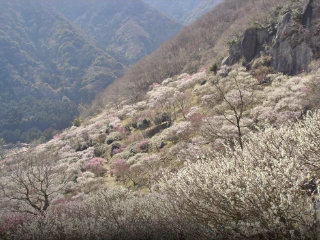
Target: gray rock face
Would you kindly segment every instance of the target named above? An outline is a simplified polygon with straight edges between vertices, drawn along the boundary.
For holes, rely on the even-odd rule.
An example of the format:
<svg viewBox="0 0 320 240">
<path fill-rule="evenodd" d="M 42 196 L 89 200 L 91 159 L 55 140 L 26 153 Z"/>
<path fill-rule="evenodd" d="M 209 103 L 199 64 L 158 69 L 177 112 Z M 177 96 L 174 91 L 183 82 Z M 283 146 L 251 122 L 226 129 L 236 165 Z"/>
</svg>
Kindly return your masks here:
<svg viewBox="0 0 320 240">
<path fill-rule="evenodd" d="M 280 42 L 275 44 L 271 51 L 272 59 L 272 66 L 276 71 L 291 75 L 306 71 L 308 70 L 308 64 L 312 61 L 313 57 L 312 49 L 310 47 L 306 42 L 302 42 L 296 46 L 295 46 L 290 42 L 290 38 Z"/>
<path fill-rule="evenodd" d="M 277 27 L 277 31 L 275 36 L 274 43 L 271 49 L 272 61 L 272 66 L 276 71 L 281 72 L 286 74 L 290 74 L 292 72 L 293 64 L 293 52 L 292 47 L 288 39 L 284 40 L 287 37 L 288 27 L 291 17 L 291 13 L 287 13 L 282 16 L 279 19 Z"/>
<path fill-rule="evenodd" d="M 241 46 L 242 54 L 245 58 L 247 62 L 251 61 L 254 57 L 256 53 L 257 41 L 257 30 L 255 29 L 249 29 L 245 31 L 243 38 L 241 42 Z"/>
<path fill-rule="evenodd" d="M 292 13 L 288 12 L 281 16 L 280 15 L 276 29 L 274 26 L 258 29 L 251 28 L 246 30 L 242 38 L 231 47 L 229 52 L 229 56 L 223 60 L 222 65 L 231 65 L 237 62 L 244 57 L 248 63 L 260 56 L 261 51 L 268 55 L 272 56 L 271 65 L 276 71 L 291 75 L 299 73 L 304 71 L 308 71 L 308 66 L 314 57 L 320 57 L 320 40 L 319 31 L 316 31 L 316 24 L 319 20 L 320 16 L 320 3 L 316 2 L 313 0 L 306 0 L 305 5 L 303 9 L 301 22 L 297 24 L 294 19 L 290 18 Z M 265 49 L 265 45 L 268 45 L 267 50 Z M 300 24 L 301 28 L 296 26 Z"/>
<path fill-rule="evenodd" d="M 272 40 L 272 32 L 270 33 L 268 29 L 258 29 L 257 32 L 257 47 L 261 47 L 263 44 L 268 43 Z"/>
<path fill-rule="evenodd" d="M 289 23 L 291 18 L 291 14 L 289 13 L 287 13 L 280 17 L 280 18 L 278 22 L 277 31 L 275 39 L 275 45 L 279 44 L 283 38 L 287 36 L 288 28 Z"/>
<path fill-rule="evenodd" d="M 304 7 L 302 15 L 302 22 L 303 26 L 310 27 L 311 25 L 312 18 L 313 12 L 313 8 L 312 3 L 313 5 L 313 0 L 307 0 L 307 1 Z"/>
<path fill-rule="evenodd" d="M 278 43 L 278 47 L 272 49 L 272 66 L 276 71 L 281 72 L 288 74 L 290 74 L 292 70 L 293 66 L 293 53 L 292 48 L 288 40 L 283 42 Z"/>
<path fill-rule="evenodd" d="M 225 59 L 225 61 L 227 65 L 231 65 L 239 61 L 242 56 L 241 42 L 236 42 L 238 43 L 233 44 L 230 49 L 230 53 L 227 59 Z"/>
<path fill-rule="evenodd" d="M 313 57 L 313 53 L 310 47 L 304 42 L 303 42 L 294 49 L 293 56 L 294 61 L 293 72 L 290 73 L 292 74 L 296 74 L 308 70 L 308 66 L 311 61 L 312 61 Z"/>
<path fill-rule="evenodd" d="M 237 62 L 243 57 L 249 62 L 253 59 L 256 53 L 256 48 L 258 44 L 258 41 L 257 30 L 253 28 L 251 28 L 246 30 L 241 40 L 234 44 L 230 47 L 230 53 L 228 57 L 223 60 L 222 64 L 231 65 Z"/>
</svg>

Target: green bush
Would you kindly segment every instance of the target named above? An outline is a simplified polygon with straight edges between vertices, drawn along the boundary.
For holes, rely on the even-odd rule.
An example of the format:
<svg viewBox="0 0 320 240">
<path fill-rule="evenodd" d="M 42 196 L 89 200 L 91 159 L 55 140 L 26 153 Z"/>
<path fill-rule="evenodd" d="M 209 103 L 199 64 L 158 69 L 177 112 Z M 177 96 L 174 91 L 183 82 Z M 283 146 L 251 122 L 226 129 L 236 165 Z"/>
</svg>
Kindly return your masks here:
<svg viewBox="0 0 320 240">
<path fill-rule="evenodd" d="M 106 151 L 107 150 L 106 145 L 95 145 L 94 148 L 94 153 L 95 157 L 103 157 L 105 155 Z"/>
<path fill-rule="evenodd" d="M 220 63 L 219 65 L 216 61 L 210 68 L 209 70 L 212 72 L 214 72 L 214 74 L 217 74 L 218 69 L 219 71 L 220 65 L 219 67 Z"/>
<path fill-rule="evenodd" d="M 78 127 L 81 125 L 81 119 L 77 118 L 75 118 L 73 122 L 73 126 Z"/>
</svg>

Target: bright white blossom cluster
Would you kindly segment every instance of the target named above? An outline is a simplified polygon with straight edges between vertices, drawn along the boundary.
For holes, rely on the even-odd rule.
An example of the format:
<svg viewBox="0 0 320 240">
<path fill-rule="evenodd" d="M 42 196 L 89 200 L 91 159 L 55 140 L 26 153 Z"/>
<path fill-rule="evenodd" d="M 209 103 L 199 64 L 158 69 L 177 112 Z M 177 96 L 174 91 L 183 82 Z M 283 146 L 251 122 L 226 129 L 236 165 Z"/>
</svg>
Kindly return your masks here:
<svg viewBox="0 0 320 240">
<path fill-rule="evenodd" d="M 320 178 L 320 113 L 307 115 L 304 121 L 276 128 L 268 126 L 264 129 L 246 136 L 243 149 L 238 145 L 226 147 L 225 152 L 218 152 L 208 148 L 192 148 L 183 155 L 188 160 L 184 167 L 176 172 L 168 174 L 155 184 L 150 193 L 144 195 L 119 188 L 115 190 L 109 189 L 100 191 L 87 197 L 64 202 L 51 208 L 45 216 L 37 217 L 19 225 L 11 237 L 15 239 L 31 239 L 35 237 L 45 239 L 56 239 L 55 237 L 81 238 L 108 239 L 124 234 L 121 240 L 139 236 L 143 238 L 150 236 L 171 239 L 169 235 L 182 234 L 191 240 L 196 235 L 198 239 L 207 239 L 211 237 L 233 239 L 261 236 L 267 239 L 272 236 L 276 239 L 283 239 L 299 237 L 313 239 L 317 227 L 316 202 L 319 198 L 317 190 Z M 151 165 L 159 156 L 145 158 L 146 155 L 140 155 Z M 18 216 L 12 216 L 12 222 L 24 220 Z M 88 171 L 82 178 L 93 178 Z M 141 168 L 134 163 L 133 168 Z"/>
</svg>

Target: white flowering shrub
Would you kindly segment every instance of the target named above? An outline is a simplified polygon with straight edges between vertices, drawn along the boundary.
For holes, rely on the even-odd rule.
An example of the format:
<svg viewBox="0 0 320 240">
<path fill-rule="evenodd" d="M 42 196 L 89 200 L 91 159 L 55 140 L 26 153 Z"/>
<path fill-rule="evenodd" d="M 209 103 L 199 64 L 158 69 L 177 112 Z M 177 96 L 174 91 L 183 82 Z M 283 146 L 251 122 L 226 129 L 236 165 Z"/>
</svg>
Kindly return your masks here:
<svg viewBox="0 0 320 240">
<path fill-rule="evenodd" d="M 92 194 L 88 197 L 61 201 L 47 210 L 46 214 L 37 216 L 22 224 L 18 221 L 14 231 L 7 235 L 9 239 L 148 239 L 267 239 L 315 239 L 317 232 L 319 220 L 316 210 L 319 192 L 320 168 L 320 112 L 307 115 L 305 120 L 276 128 L 268 126 L 255 133 L 248 134 L 243 140 L 243 149 L 237 143 L 231 147 L 227 146 L 223 152 L 218 152 L 208 146 L 200 146 L 204 139 L 196 139 L 189 143 L 176 144 L 168 150 L 169 155 L 178 155 L 185 163 L 184 167 L 175 170 L 160 179 L 152 174 L 158 171 L 160 154 L 150 156 L 142 154 L 124 168 L 120 163 L 119 167 L 129 175 L 130 171 L 136 171 L 136 175 L 150 180 L 150 193 L 143 195 L 120 188 L 116 190 L 108 189 L 93 193 L 103 186 L 104 179 L 95 178 L 94 173 L 86 172 L 77 178 L 85 193 Z"/>
<path fill-rule="evenodd" d="M 176 213 L 174 208 L 167 201 L 162 195 L 157 193 L 144 195 L 139 194 L 135 194 L 123 188 L 102 190 L 96 194 L 89 196 L 83 201 L 71 201 L 51 209 L 45 216 L 35 218 L 26 222 L 22 225 L 16 227 L 15 232 L 9 235 L 8 239 L 22 240 L 37 239 L 45 239 L 49 240 L 64 239 L 76 240 L 81 239 L 120 239 L 124 240 L 139 239 L 164 239 L 173 240 L 182 238 L 188 240 L 197 239 L 201 239 L 201 233 L 204 229 L 191 221 L 182 217 L 173 217 L 172 213 Z M 184 226 L 185 229 L 178 229 L 179 226 Z"/>
<path fill-rule="evenodd" d="M 33 215 L 44 214 L 51 205 L 54 198 L 61 193 L 67 182 L 68 178 L 64 173 L 58 173 L 58 168 L 54 164 L 56 160 L 56 155 L 47 156 L 39 153 L 37 156 L 29 154 L 24 156 L 24 158 L 9 166 L 1 172 L 0 183 L 0 202 L 8 202 L 7 208 L 14 212 L 24 213 Z"/>
<path fill-rule="evenodd" d="M 195 152 L 189 156 L 191 162 L 176 174 L 170 176 L 162 185 L 162 189 L 177 203 L 177 207 L 183 209 L 184 214 L 196 217 L 197 221 L 201 222 L 213 232 L 231 239 L 240 237 L 248 238 L 258 234 L 266 239 L 287 239 L 301 236 L 311 239 L 315 236 L 317 229 L 315 219 L 317 219 L 315 201 L 319 198 L 317 188 L 320 182 L 320 112 L 306 117 L 305 121 L 299 122 L 291 126 L 284 126 L 278 129 L 270 127 L 247 136 L 244 142 L 243 151 L 238 144 L 233 149 L 229 148 L 223 153 L 208 150 Z M 194 157 L 199 158 L 195 163 Z"/>
<path fill-rule="evenodd" d="M 187 121 L 181 121 L 183 122 L 178 122 L 173 125 L 170 127 L 162 131 L 162 132 L 158 138 L 169 141 L 176 142 L 179 140 L 182 140 L 188 138 L 188 137 L 192 132 L 192 126 L 191 122 Z"/>
<path fill-rule="evenodd" d="M 148 102 L 151 109 L 155 109 L 161 113 L 166 113 L 173 117 L 174 119 L 178 119 L 178 114 L 181 114 L 185 119 L 186 117 L 185 115 L 187 110 L 190 106 L 190 101 L 192 97 L 190 93 L 186 91 L 191 86 L 184 88 L 180 89 L 176 87 L 172 86 L 156 86 L 152 90 L 148 92 L 148 98 L 149 98 Z M 185 84 L 184 80 L 188 82 L 189 77 L 193 81 L 199 77 L 195 76 L 188 76 L 187 79 L 181 78 L 182 83 L 180 84 Z"/>
<path fill-rule="evenodd" d="M 202 71 L 192 75 L 183 75 L 179 78 L 178 79 L 178 83 L 177 87 L 180 91 L 184 91 L 190 88 L 193 88 L 196 84 L 200 84 L 206 77 L 206 73 L 203 71 Z"/>
<path fill-rule="evenodd" d="M 215 92 L 211 94 L 206 95 L 201 98 L 201 102 L 208 108 L 210 113 L 204 121 L 204 124 L 202 128 L 203 135 L 212 141 L 221 140 L 226 140 L 230 141 L 230 139 L 236 138 L 241 146 L 242 144 L 242 136 L 250 129 L 252 122 L 249 115 L 252 105 L 257 102 L 257 91 L 258 89 L 257 80 L 250 75 L 243 67 L 239 67 L 230 72 L 227 77 L 214 79 L 213 85 L 215 86 Z"/>
<path fill-rule="evenodd" d="M 301 117 L 308 103 L 306 100 L 308 95 L 309 90 L 308 90 L 312 77 L 301 76 L 291 77 L 285 76 L 280 74 L 268 76 L 274 79 L 271 85 L 265 88 L 263 93 L 263 100 L 261 104 L 252 109 L 251 114 L 254 120 L 265 122 L 273 123 L 277 123 L 277 124 L 285 122 L 288 120 L 297 118 Z"/>
</svg>

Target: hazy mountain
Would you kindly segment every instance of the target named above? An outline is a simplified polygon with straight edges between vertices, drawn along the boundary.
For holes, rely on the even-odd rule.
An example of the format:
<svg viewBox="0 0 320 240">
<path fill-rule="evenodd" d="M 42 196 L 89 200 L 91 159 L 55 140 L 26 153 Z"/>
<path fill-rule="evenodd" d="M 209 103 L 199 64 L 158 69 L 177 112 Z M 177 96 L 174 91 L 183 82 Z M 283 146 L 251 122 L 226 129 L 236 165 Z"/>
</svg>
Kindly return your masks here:
<svg viewBox="0 0 320 240">
<path fill-rule="evenodd" d="M 128 1 L 124 0 L 94 0 L 90 1 L 78 0 L 58 0 L 49 2 L 37 0 L 0 0 L 0 133 L 0 137 L 8 141 L 28 141 L 39 137 L 46 130 L 45 137 L 49 137 L 53 129 L 61 129 L 67 127 L 78 113 L 78 104 L 87 104 L 102 90 L 116 78 L 120 76 L 125 71 L 123 65 L 133 63 L 143 56 L 149 53 L 161 43 L 173 35 L 180 29 L 180 25 L 174 22 L 142 2 L 137 0 Z"/>
<path fill-rule="evenodd" d="M 47 7 L 38 0 L 26 0 L 22 1 L 14 0 L 12 1 L 0 1 L 0 99 L 0 137 L 4 137 L 7 141 L 28 140 L 34 137 L 36 131 L 31 131 L 30 129 L 42 131 L 49 128 L 60 129 L 68 126 L 77 113 L 77 104 L 90 102 L 95 95 L 123 72 L 123 66 L 102 50 L 64 18 Z"/>
<path fill-rule="evenodd" d="M 175 20 L 183 24 L 187 24 L 195 20 L 202 15 L 214 8 L 218 3 L 222 1 L 222 0 L 167 0 L 144 0 L 144 1 L 165 14 Z"/>
<path fill-rule="evenodd" d="M 51 0 L 50 3 L 67 18 L 79 27 L 98 43 L 98 45 L 105 49 L 123 63 L 133 63 L 159 46 L 159 44 L 176 34 L 180 30 L 181 25 L 170 19 L 149 6 L 140 0 L 89 0 Z"/>
</svg>

